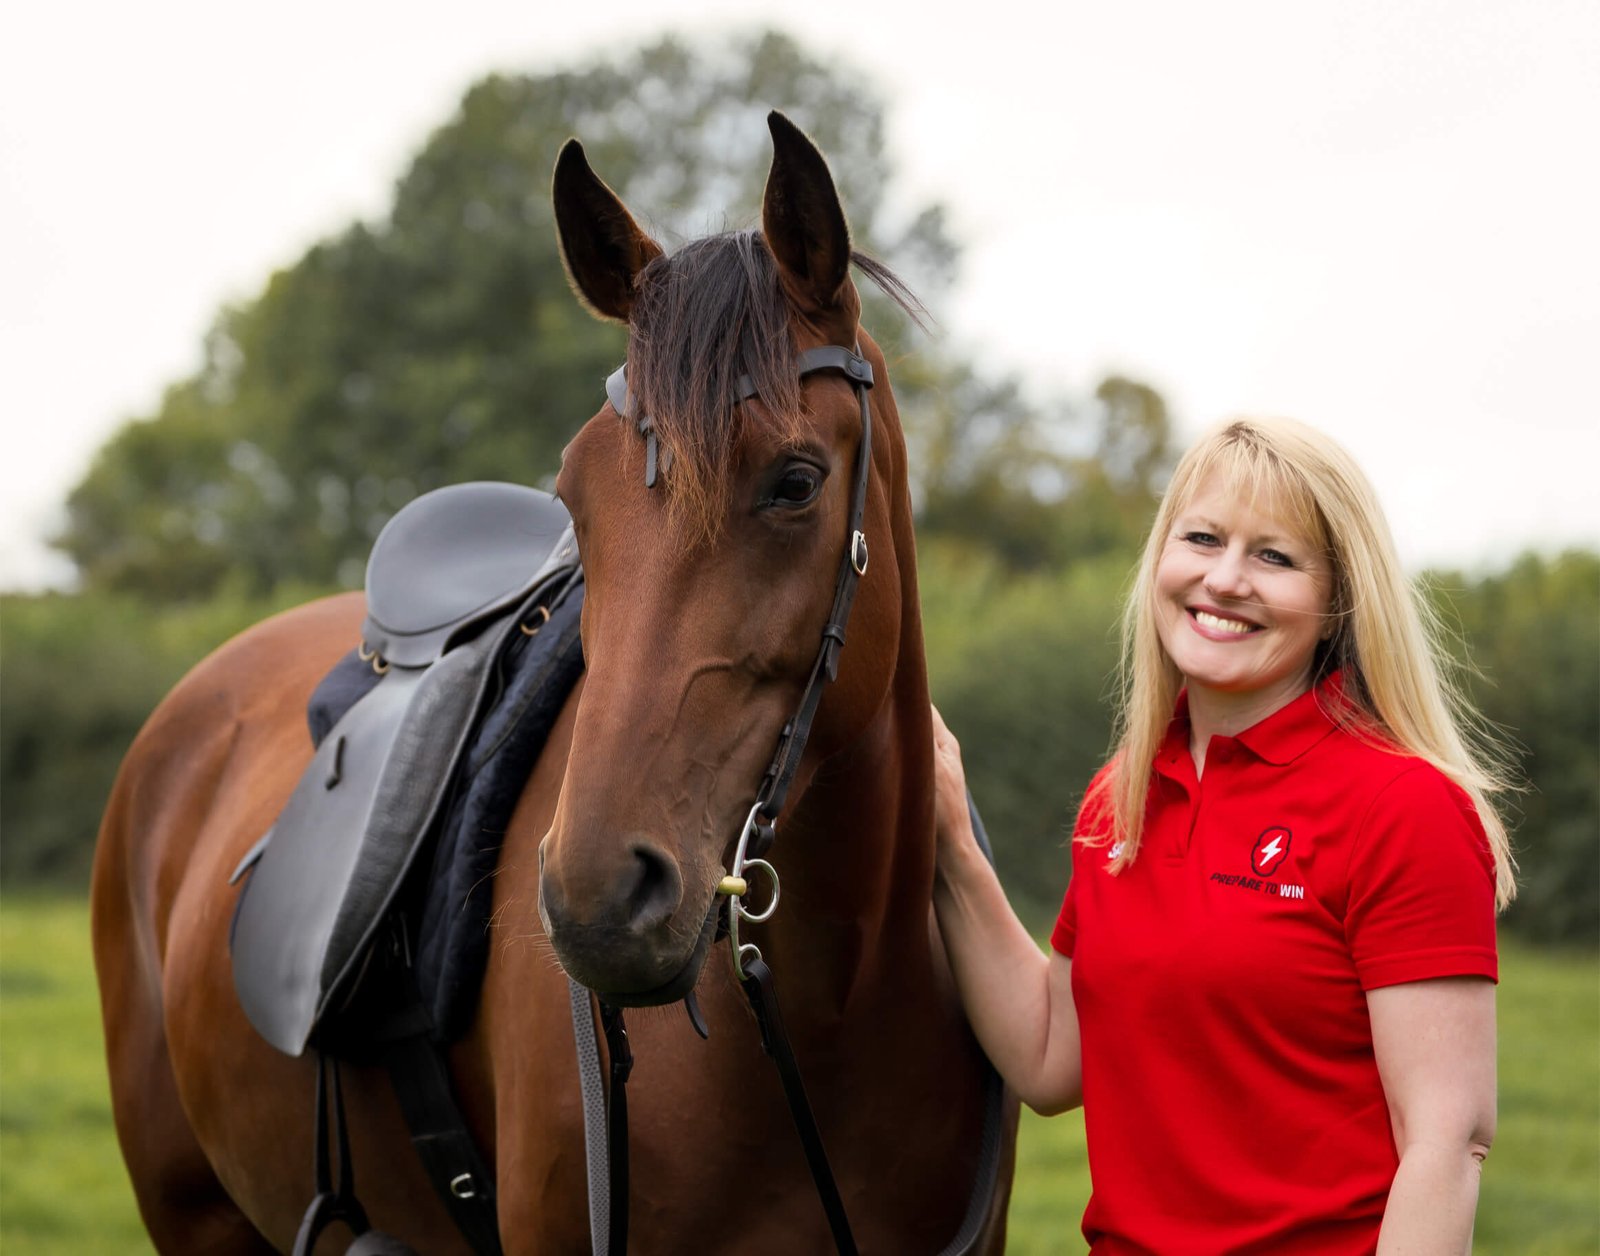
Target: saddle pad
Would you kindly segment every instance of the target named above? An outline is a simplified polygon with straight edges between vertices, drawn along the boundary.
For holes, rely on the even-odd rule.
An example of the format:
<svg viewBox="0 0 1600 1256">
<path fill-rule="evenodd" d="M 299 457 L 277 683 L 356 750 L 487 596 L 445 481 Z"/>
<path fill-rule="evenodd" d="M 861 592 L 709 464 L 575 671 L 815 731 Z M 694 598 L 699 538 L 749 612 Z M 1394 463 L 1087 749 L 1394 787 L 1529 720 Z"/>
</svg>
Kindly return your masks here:
<svg viewBox="0 0 1600 1256">
<path fill-rule="evenodd" d="M 306 715 L 311 741 L 314 748 L 320 747 L 330 731 L 356 703 L 379 684 L 384 676 L 375 670 L 370 659 L 362 657 L 360 650 L 353 647 L 319 683 L 308 702 Z"/>
</svg>

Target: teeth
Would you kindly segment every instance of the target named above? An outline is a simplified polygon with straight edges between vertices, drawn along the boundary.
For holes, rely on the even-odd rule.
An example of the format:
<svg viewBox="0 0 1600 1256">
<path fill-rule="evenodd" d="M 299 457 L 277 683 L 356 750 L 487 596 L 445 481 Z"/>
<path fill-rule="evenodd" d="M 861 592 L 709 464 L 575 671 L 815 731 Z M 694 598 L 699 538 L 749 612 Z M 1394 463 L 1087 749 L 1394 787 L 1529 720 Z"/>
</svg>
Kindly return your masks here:
<svg viewBox="0 0 1600 1256">
<path fill-rule="evenodd" d="M 1213 630 L 1239 634 L 1251 632 L 1254 626 L 1245 622 L 1225 619 L 1206 612 L 1198 610 L 1194 612 L 1196 620 L 1200 625 Z"/>
</svg>

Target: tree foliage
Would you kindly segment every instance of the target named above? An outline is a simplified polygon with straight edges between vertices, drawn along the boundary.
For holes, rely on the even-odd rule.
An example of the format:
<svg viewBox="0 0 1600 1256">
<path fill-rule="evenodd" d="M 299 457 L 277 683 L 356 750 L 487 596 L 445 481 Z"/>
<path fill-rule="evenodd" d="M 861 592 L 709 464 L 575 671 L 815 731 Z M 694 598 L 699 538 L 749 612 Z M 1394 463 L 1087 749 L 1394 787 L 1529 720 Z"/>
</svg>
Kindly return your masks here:
<svg viewBox="0 0 1600 1256">
<path fill-rule="evenodd" d="M 619 57 L 543 74 L 489 77 L 468 90 L 456 114 L 431 136 L 396 186 L 392 210 L 381 222 L 353 224 L 272 277 L 261 295 L 218 316 L 198 374 L 170 388 L 156 416 L 124 427 L 103 449 L 71 496 L 61 544 L 90 586 L 169 598 L 207 594 L 230 581 L 259 593 L 286 579 L 353 582 L 382 522 L 407 499 L 439 484 L 482 478 L 549 483 L 565 442 L 602 401 L 601 383 L 623 354 L 622 332 L 594 320 L 572 297 L 559 259 L 548 187 L 557 148 L 571 135 L 581 135 L 594 165 L 669 246 L 703 232 L 754 223 L 770 151 L 763 113 L 779 102 L 827 151 L 859 244 L 898 267 L 925 293 L 947 283 L 957 256 L 937 204 L 897 217 L 888 209 L 883 106 L 860 75 L 832 72 L 783 35 L 761 34 L 702 49 L 668 38 Z M 869 323 L 890 346 L 904 338 L 905 318 L 889 301 L 874 300 Z"/>
<path fill-rule="evenodd" d="M 224 597 L 193 605 L 153 610 L 146 600 L 129 595 L 96 593 L 0 597 L 5 648 L 0 653 L 0 692 L 4 697 L 4 719 L 0 721 L 0 880 L 9 890 L 25 885 L 85 888 L 99 821 L 119 765 L 135 734 L 167 691 L 196 662 L 225 639 L 270 614 L 310 597 L 311 590 L 285 586 L 270 601 Z"/>
<path fill-rule="evenodd" d="M 1111 731 L 1111 688 L 1117 656 L 1116 622 L 1131 563 L 1128 555 L 1109 555 L 1059 571 L 1013 575 L 998 558 L 938 540 L 922 549 L 920 575 L 932 697 L 959 740 L 969 782 L 994 846 L 998 871 L 1015 908 L 1037 929 L 1054 919 L 1070 870 L 1069 837 L 1082 792 L 1108 753 Z"/>
<path fill-rule="evenodd" d="M 1474 581 L 1457 573 L 1439 573 L 1430 582 L 1447 623 L 1459 624 L 1458 656 L 1465 666 L 1472 701 L 1512 751 L 1514 765 L 1526 787 L 1522 795 L 1507 800 L 1519 870 L 1519 896 L 1506 916 L 1507 926 L 1533 938 L 1600 941 L 1600 554 L 1572 550 L 1551 559 L 1526 554 L 1504 571 Z"/>
</svg>

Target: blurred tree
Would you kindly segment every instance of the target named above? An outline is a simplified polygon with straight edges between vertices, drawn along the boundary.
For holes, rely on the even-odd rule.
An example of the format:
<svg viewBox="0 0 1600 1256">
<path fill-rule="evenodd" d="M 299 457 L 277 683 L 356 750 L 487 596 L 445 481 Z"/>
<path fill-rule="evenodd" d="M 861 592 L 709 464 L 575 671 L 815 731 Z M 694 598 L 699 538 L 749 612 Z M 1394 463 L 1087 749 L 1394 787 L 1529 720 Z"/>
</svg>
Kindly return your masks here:
<svg viewBox="0 0 1600 1256">
<path fill-rule="evenodd" d="M 1112 718 L 1111 696 L 1118 649 L 1116 627 L 1131 560 L 1111 553 L 1061 572 L 1008 573 L 997 558 L 946 540 L 934 540 L 918 556 L 932 699 L 960 741 L 969 782 L 994 846 L 997 868 L 1014 907 L 1035 932 L 1047 927 L 1059 907 L 1070 869 L 1068 842 L 1082 792 L 1108 753 Z"/>
<path fill-rule="evenodd" d="M 1176 455 L 1169 412 L 1161 396 L 1146 385 L 1117 375 L 1104 379 L 1088 404 L 1056 400 L 1039 409 L 1029 404 L 1015 378 L 984 378 L 960 362 L 947 365 L 919 398 L 922 407 L 912 427 L 921 533 L 929 537 L 962 538 L 998 555 L 1014 571 L 1057 569 L 1104 554 L 1136 554 Z"/>
<path fill-rule="evenodd" d="M 1428 583 L 1447 624 L 1459 625 L 1458 655 L 1467 665 L 1468 690 L 1477 709 L 1510 743 L 1528 788 L 1524 794 L 1507 800 L 1519 870 L 1519 896 L 1504 918 L 1507 928 L 1541 940 L 1600 942 L 1600 677 L 1600 553 L 1573 551 L 1551 558 L 1525 554 L 1504 571 L 1472 581 L 1454 572 L 1431 575 Z"/>
<path fill-rule="evenodd" d="M 438 484 L 482 477 L 549 483 L 566 440 L 602 401 L 601 382 L 622 355 L 622 332 L 594 321 L 572 298 L 559 260 L 547 186 L 556 152 L 569 135 L 581 135 L 594 165 L 667 245 L 732 225 L 720 217 L 730 205 L 754 222 L 770 154 L 764 108 L 780 103 L 827 151 L 859 245 L 890 262 L 924 293 L 948 284 L 957 255 L 938 205 L 898 215 L 888 209 L 883 105 L 864 77 L 820 63 L 786 36 L 767 32 L 696 50 L 673 38 L 570 70 L 486 79 L 469 89 L 456 115 L 432 136 L 399 182 L 387 221 L 352 226 L 273 277 L 260 297 L 220 314 L 197 375 L 171 388 L 155 417 L 126 426 L 105 446 L 71 497 L 59 544 L 78 564 L 89 587 L 135 589 L 161 598 L 205 594 L 231 578 L 246 590 L 265 591 L 286 578 L 354 582 L 375 533 L 398 505 Z M 907 320 L 896 306 L 869 293 L 868 323 L 890 351 L 905 338 Z"/>
<path fill-rule="evenodd" d="M 308 589 L 284 586 L 271 601 L 224 596 L 189 606 L 166 606 L 154 615 L 144 597 L 99 593 L 0 596 L 0 619 L 4 625 L 4 649 L 0 653 L 0 694 L 4 694 L 4 718 L 0 723 L 0 879 L 7 891 L 26 885 L 85 888 L 100 816 L 120 762 L 131 740 L 170 686 L 203 655 L 233 633 L 311 595 Z"/>
</svg>

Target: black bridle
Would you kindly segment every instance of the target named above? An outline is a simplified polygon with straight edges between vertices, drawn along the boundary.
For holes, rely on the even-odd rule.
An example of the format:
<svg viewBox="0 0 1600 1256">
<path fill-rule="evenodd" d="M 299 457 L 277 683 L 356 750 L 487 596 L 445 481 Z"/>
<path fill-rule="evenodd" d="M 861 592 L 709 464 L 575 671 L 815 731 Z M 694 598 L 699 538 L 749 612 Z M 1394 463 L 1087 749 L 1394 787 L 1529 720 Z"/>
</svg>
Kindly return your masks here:
<svg viewBox="0 0 1600 1256">
<path fill-rule="evenodd" d="M 858 398 L 861 432 L 850 493 L 845 550 L 838 573 L 834 598 L 815 661 L 795 713 L 784 727 L 736 845 L 731 870 L 717 892 L 728 901 L 722 928 L 728 935 L 735 973 L 759 1023 L 764 1050 L 774 1061 L 840 1256 L 855 1256 L 857 1248 L 783 1022 L 770 972 L 755 944 L 739 942 L 739 922 L 768 920 L 778 903 L 777 871 L 765 859 L 776 837 L 775 825 L 801 760 L 826 685 L 836 678 L 848 620 L 858 586 L 869 565 L 864 515 L 871 464 L 871 416 L 868 393 L 875 381 L 871 364 L 851 349 L 830 345 L 803 351 L 795 363 L 800 379 L 822 371 L 839 371 L 851 384 Z M 609 1251 L 619 1255 L 626 1250 L 628 1177 L 625 1085 L 633 1063 L 621 1011 L 601 1002 L 601 1019 L 611 1059 L 611 1099 L 608 1126 L 610 1188 Z M 1000 1085 L 991 1068 L 988 1072 L 983 1155 L 968 1214 L 945 1253 L 966 1252 L 980 1232 L 998 1168 Z M 632 420 L 646 443 L 645 484 L 652 489 L 671 462 L 670 449 L 663 457 L 651 417 L 643 414 Z M 762 912 L 752 912 L 741 902 L 748 889 L 745 872 L 759 868 L 770 882 L 771 898 Z M 629 420 L 631 398 L 623 365 L 606 380 L 606 395 L 619 416 Z M 759 395 L 752 377 L 742 374 L 735 387 L 736 404 Z M 684 999 L 694 1026 L 703 1038 L 707 1032 L 691 991 Z"/>
<path fill-rule="evenodd" d="M 796 366 L 799 378 L 825 371 L 838 371 L 851 383 L 857 395 L 861 422 L 861 437 L 855 460 L 847 523 L 847 543 L 838 574 L 833 605 L 822 631 L 822 643 L 795 716 L 783 727 L 772 762 L 762 780 L 752 818 L 757 825 L 747 853 L 754 859 L 768 851 L 775 836 L 773 825 L 782 808 L 805 747 L 826 684 L 836 678 L 846 628 L 859 582 L 868 567 L 868 546 L 864 530 L 867 489 L 871 464 L 872 427 L 868 393 L 875 381 L 871 364 L 857 353 L 836 344 L 806 350 L 798 355 Z M 670 466 L 670 453 L 664 461 L 660 455 L 654 421 L 644 414 L 634 421 L 647 443 L 645 486 L 654 488 L 660 472 Z M 606 382 L 607 397 L 621 418 L 628 418 L 631 400 L 624 364 Z M 759 395 L 752 377 L 743 374 L 736 384 L 734 401 L 742 402 Z"/>
</svg>

